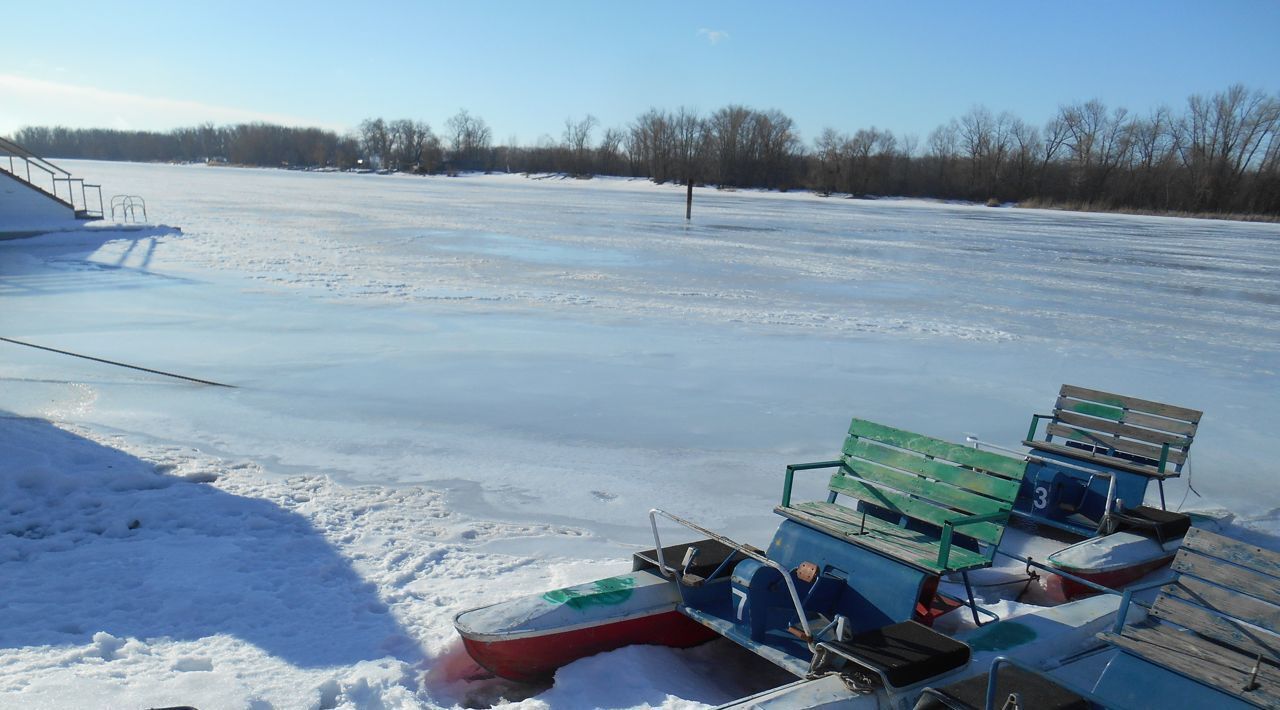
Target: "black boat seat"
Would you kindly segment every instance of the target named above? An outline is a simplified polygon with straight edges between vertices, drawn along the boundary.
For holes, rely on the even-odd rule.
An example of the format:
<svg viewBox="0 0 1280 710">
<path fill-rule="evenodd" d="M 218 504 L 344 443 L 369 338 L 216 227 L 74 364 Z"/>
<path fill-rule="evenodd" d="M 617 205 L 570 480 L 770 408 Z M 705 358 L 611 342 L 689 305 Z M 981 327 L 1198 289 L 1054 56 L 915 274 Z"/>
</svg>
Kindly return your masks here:
<svg viewBox="0 0 1280 710">
<path fill-rule="evenodd" d="M 1119 512 L 1111 512 L 1110 517 L 1114 524 L 1112 532 L 1131 531 L 1153 537 L 1162 544 L 1168 541 L 1183 538 L 1191 526 L 1191 518 L 1187 514 L 1164 510 L 1143 505 L 1132 507 Z"/>
<path fill-rule="evenodd" d="M 875 672 L 894 688 L 906 687 L 955 670 L 969 663 L 970 651 L 968 646 L 914 621 L 906 621 L 878 629 L 861 633 L 844 642 L 827 642 L 823 644 L 839 655 Z"/>
<path fill-rule="evenodd" d="M 999 670 L 997 677 L 996 707 L 1003 707 L 1011 694 L 1017 694 L 1021 701 L 1019 708 L 1041 710 L 1089 710 L 1091 705 L 1086 699 L 1044 676 L 1028 672 L 1015 666 L 1005 666 Z M 987 673 L 925 692 L 915 706 L 915 710 L 977 710 L 984 707 L 988 683 Z"/>
</svg>

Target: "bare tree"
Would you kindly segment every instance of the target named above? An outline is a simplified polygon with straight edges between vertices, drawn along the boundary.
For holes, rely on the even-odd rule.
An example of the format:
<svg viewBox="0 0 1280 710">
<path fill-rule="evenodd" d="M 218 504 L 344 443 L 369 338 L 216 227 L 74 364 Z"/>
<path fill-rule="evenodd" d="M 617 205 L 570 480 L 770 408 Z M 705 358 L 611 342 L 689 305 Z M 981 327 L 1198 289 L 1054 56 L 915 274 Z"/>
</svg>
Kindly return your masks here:
<svg viewBox="0 0 1280 710">
<path fill-rule="evenodd" d="M 957 122 L 953 120 L 940 126 L 930 133 L 926 158 L 935 165 L 934 175 L 935 185 L 928 191 L 934 194 L 949 194 L 954 177 L 953 172 L 953 166 L 958 157 L 959 145 Z"/>
<path fill-rule="evenodd" d="M 652 107 L 633 122 L 628 135 L 628 150 L 636 172 L 647 175 L 660 184 L 676 177 L 673 173 L 675 166 L 674 134 L 671 117 L 665 112 Z"/>
<path fill-rule="evenodd" d="M 1067 131 L 1066 147 L 1070 150 L 1075 168 L 1074 180 L 1078 196 L 1090 204 L 1101 196 L 1109 178 L 1128 153 L 1130 133 L 1127 126 L 1128 111 L 1121 107 L 1110 113 L 1103 103 L 1095 99 L 1083 104 L 1074 104 L 1060 107 L 1059 116 Z"/>
<path fill-rule="evenodd" d="M 584 175 L 591 172 L 588 151 L 591 133 L 598 124 L 597 120 L 593 115 L 589 114 L 577 121 L 567 117 L 565 122 L 564 141 L 572 161 L 572 171 L 577 174 Z"/>
<path fill-rule="evenodd" d="M 393 167 L 403 170 L 412 170 L 420 172 L 431 172 L 439 159 L 439 142 L 427 123 L 406 119 L 402 119 L 389 123 L 389 132 L 392 137 L 394 159 Z"/>
<path fill-rule="evenodd" d="M 457 170 L 487 170 L 491 167 L 489 158 L 491 135 L 491 130 L 481 118 L 471 115 L 463 108 L 446 122 L 453 168 Z"/>
<path fill-rule="evenodd" d="M 842 164 L 844 160 L 843 148 L 848 138 L 828 126 L 814 141 L 815 155 L 817 162 L 817 169 L 814 177 L 815 187 L 820 194 L 829 195 L 839 187 Z"/>
<path fill-rule="evenodd" d="M 391 158 L 391 136 L 385 121 L 380 118 L 375 119 L 367 119 L 361 123 L 359 130 L 361 148 L 374 167 L 384 167 Z"/>
<path fill-rule="evenodd" d="M 1195 203 L 1198 209 L 1218 210 L 1224 208 L 1240 183 L 1245 171 L 1264 155 L 1280 119 L 1280 102 L 1260 91 L 1250 91 L 1238 84 L 1210 97 L 1192 96 L 1188 101 L 1188 112 L 1178 128 L 1178 141 L 1182 162 L 1190 174 Z"/>
<path fill-rule="evenodd" d="M 709 142 L 708 150 L 712 153 L 710 177 L 719 185 L 742 185 L 748 171 L 747 164 L 752 153 L 756 152 L 750 144 L 752 139 L 751 128 L 754 111 L 739 105 L 731 105 L 714 112 L 706 121 Z"/>
<path fill-rule="evenodd" d="M 707 145 L 705 126 L 703 122 L 694 111 L 681 106 L 673 116 L 671 122 L 671 132 L 679 180 L 686 181 L 703 179 L 705 171 L 704 159 Z"/>
<path fill-rule="evenodd" d="M 607 175 L 618 175 L 621 171 L 621 162 L 622 145 L 626 136 L 625 132 L 618 128 L 609 128 L 604 131 L 598 149 L 600 172 Z"/>
</svg>

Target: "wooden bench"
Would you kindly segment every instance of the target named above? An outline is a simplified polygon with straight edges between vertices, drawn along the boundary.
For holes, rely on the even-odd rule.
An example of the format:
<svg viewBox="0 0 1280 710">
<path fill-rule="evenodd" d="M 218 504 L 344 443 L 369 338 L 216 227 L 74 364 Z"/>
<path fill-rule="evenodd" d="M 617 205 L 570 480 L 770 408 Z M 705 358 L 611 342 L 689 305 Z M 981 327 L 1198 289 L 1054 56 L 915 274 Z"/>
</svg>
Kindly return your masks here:
<svg viewBox="0 0 1280 710">
<path fill-rule="evenodd" d="M 1098 635 L 1124 652 L 1259 707 L 1280 707 L 1280 554 L 1194 527 L 1187 534 L 1171 568 L 1179 574 L 1172 583 L 1163 586 L 1146 620 L 1136 625 L 1123 626 L 1132 591 L 1127 594 L 1119 612 L 1116 631 Z M 1133 682 L 1161 683 L 1161 679 L 1150 677 Z"/>
<path fill-rule="evenodd" d="M 968 589 L 967 571 L 989 566 L 1001 539 L 1026 466 L 1026 460 L 987 452 L 854 418 L 839 460 L 787 466 L 782 503 L 774 510 L 785 517 L 933 575 L 961 572 Z M 792 503 L 791 496 L 795 471 L 836 468 L 828 483 L 828 500 Z M 840 504 L 841 498 L 853 498 L 856 508 Z M 955 546 L 956 536 L 970 540 L 967 545 Z M 977 612 L 969 589 L 970 606 Z"/>
<path fill-rule="evenodd" d="M 1051 415 L 1034 414 L 1024 446 L 1162 480 L 1180 475 L 1203 412 L 1177 406 L 1063 384 Z M 1043 440 L 1035 437 L 1041 419 L 1048 419 Z M 1055 436 L 1063 439 L 1061 443 L 1053 441 Z"/>
</svg>

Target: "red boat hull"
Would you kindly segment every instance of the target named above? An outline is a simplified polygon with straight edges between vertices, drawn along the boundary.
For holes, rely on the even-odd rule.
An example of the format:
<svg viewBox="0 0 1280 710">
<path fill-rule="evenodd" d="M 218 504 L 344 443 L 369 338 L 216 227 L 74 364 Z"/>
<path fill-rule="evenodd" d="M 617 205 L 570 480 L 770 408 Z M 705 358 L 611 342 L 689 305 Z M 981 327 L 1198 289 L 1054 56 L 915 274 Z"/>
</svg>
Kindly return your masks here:
<svg viewBox="0 0 1280 710">
<path fill-rule="evenodd" d="M 681 648 L 694 646 L 716 637 L 715 632 L 673 610 L 650 615 L 565 631 L 553 632 L 508 639 L 485 641 L 463 637 L 464 646 L 471 657 L 482 666 L 500 677 L 520 681 L 532 681 L 550 678 L 557 669 L 577 659 L 635 644 L 660 645 Z"/>
<path fill-rule="evenodd" d="M 1073 575 L 1111 589 L 1120 590 L 1160 568 L 1169 564 L 1174 555 L 1169 555 L 1131 566 L 1122 568 L 1098 572 L 1079 570 L 1066 570 Z M 1065 602 L 1099 593 L 1098 591 L 1070 579 L 1054 574 L 1045 576 L 1044 587 L 1053 602 Z"/>
</svg>

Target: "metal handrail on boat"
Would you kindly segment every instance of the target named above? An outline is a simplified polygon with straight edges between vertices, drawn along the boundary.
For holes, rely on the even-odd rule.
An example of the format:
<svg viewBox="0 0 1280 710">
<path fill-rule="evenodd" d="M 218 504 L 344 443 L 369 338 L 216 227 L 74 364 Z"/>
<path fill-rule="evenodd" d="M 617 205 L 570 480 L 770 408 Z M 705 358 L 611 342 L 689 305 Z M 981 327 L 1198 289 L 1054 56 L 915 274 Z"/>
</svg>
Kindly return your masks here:
<svg viewBox="0 0 1280 710">
<path fill-rule="evenodd" d="M 989 442 L 984 441 L 971 434 L 966 434 L 965 440 L 977 450 L 982 450 L 982 447 L 1018 456 L 1029 462 L 1047 466 L 1051 465 L 1074 470 L 1092 476 L 1100 476 L 1108 479 L 1108 490 L 1104 508 L 1103 520 L 1099 523 L 1097 531 L 1101 532 L 1106 523 L 1106 515 L 1112 512 L 1115 506 L 1115 500 L 1117 481 L 1115 475 L 1108 471 L 1090 468 L 1063 461 L 1045 459 L 1041 457 L 1021 452 Z M 1012 513 L 1024 517 L 1029 515 L 1013 509 Z"/>
<path fill-rule="evenodd" d="M 675 575 L 674 570 L 668 571 L 658 530 L 657 517 L 659 515 L 695 531 L 727 546 L 735 548 L 739 552 L 779 572 L 786 585 L 805 635 L 805 640 L 811 652 L 816 649 L 814 637 L 802 604 L 789 571 L 776 562 L 755 551 L 751 548 L 666 511 L 654 507 L 649 513 L 659 566 L 659 572 L 665 577 L 674 579 Z"/>
<path fill-rule="evenodd" d="M 1055 567 L 1052 567 L 1036 561 L 1030 557 L 1021 557 L 1016 554 L 997 549 L 995 553 L 1022 563 L 1054 574 L 1080 584 L 1101 593 L 1119 596 L 1126 600 L 1132 597 L 1133 592 L 1151 588 L 1147 585 L 1160 586 L 1169 582 L 1168 578 L 1149 583 L 1128 587 L 1124 590 L 1119 590 L 1105 586 Z M 1148 605 L 1134 599 L 1132 603 L 1148 608 Z M 1121 605 L 1127 605 L 1129 601 L 1123 601 Z"/>
</svg>

